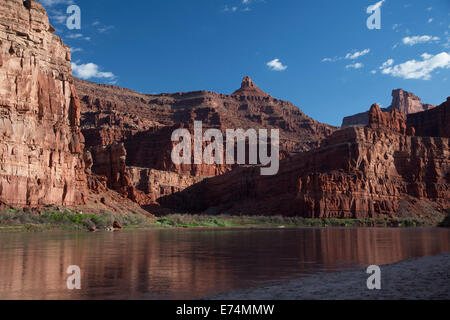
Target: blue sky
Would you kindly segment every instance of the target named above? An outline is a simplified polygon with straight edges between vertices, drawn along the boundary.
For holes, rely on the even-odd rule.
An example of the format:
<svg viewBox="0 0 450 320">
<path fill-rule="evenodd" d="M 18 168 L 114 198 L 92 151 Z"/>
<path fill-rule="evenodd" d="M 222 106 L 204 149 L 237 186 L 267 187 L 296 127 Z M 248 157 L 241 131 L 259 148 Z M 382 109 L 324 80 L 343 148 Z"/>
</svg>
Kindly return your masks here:
<svg viewBox="0 0 450 320">
<path fill-rule="evenodd" d="M 344 116 L 367 110 L 374 101 L 386 107 L 390 105 L 392 89 L 402 88 L 418 95 L 425 103 L 440 104 L 450 95 L 450 0 L 345 0 L 340 1 L 322 0 L 307 1 L 291 0 L 182 0 L 147 1 L 137 0 L 41 0 L 49 13 L 51 22 L 65 42 L 72 47 L 73 70 L 75 75 L 94 82 L 114 84 L 145 93 L 173 92 L 206 90 L 230 94 L 239 87 L 242 76 L 249 75 L 259 87 L 275 97 L 292 102 L 316 120 L 339 126 Z M 81 30 L 69 30 L 66 26 L 67 6 L 77 4 L 81 10 Z M 367 7 L 378 3 L 381 14 L 381 29 L 369 30 L 365 24 L 370 15 L 366 12 Z"/>
</svg>

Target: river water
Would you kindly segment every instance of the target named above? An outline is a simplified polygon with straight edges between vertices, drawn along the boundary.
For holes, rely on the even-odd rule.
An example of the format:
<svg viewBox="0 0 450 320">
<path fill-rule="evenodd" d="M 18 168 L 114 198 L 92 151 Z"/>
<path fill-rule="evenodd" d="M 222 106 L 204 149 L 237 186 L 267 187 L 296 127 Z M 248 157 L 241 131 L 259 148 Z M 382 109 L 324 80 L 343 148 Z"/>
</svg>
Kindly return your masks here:
<svg viewBox="0 0 450 320">
<path fill-rule="evenodd" d="M 340 228 L 321 229 L 310 228 L 306 229 L 238 229 L 229 230 L 187 229 L 136 230 L 111 233 L 104 232 L 94 233 L 52 232 L 46 233 L 0 233 L 0 299 L 195 299 L 227 291 L 269 284 L 280 281 L 302 277 L 317 273 L 341 271 L 397 262 L 401 260 L 450 252 L 450 231 L 446 229 L 402 229 Z M 81 271 L 81 290 L 68 290 L 67 285 L 67 268 L 73 265 L 79 266 Z"/>
</svg>

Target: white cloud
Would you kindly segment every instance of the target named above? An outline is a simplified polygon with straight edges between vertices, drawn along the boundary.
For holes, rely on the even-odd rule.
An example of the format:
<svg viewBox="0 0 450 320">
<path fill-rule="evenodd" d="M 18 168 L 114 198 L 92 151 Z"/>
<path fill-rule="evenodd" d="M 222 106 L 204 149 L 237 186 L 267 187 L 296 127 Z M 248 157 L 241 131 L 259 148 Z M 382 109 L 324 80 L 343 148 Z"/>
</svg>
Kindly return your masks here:
<svg viewBox="0 0 450 320">
<path fill-rule="evenodd" d="M 355 63 L 353 64 L 348 65 L 344 68 L 349 69 L 359 69 L 365 66 L 363 65 L 365 64 L 359 63 Z"/>
<path fill-rule="evenodd" d="M 76 62 L 72 62 L 72 70 L 75 76 L 82 79 L 87 80 L 93 78 L 99 78 L 114 79 L 115 77 L 114 73 L 108 72 L 103 72 L 99 71 L 99 66 L 93 63 L 81 64 L 77 64 Z"/>
<path fill-rule="evenodd" d="M 321 63 L 322 62 L 334 62 L 345 59 L 350 60 L 354 60 L 359 58 L 369 53 L 371 51 L 369 48 L 361 51 L 356 51 L 348 53 L 343 57 L 326 58 L 322 59 Z"/>
<path fill-rule="evenodd" d="M 82 40 L 90 41 L 92 39 L 89 37 L 84 37 L 83 34 L 79 33 L 72 33 L 65 36 L 65 37 L 69 39 Z"/>
<path fill-rule="evenodd" d="M 370 49 L 366 49 L 362 51 L 357 51 L 353 53 L 348 53 L 345 57 L 345 59 L 349 59 L 353 60 L 363 56 L 369 53 L 370 51 Z"/>
<path fill-rule="evenodd" d="M 446 41 L 447 42 L 442 45 L 447 49 L 450 49 L 450 37 L 447 37 Z"/>
<path fill-rule="evenodd" d="M 225 5 L 222 11 L 225 12 L 233 13 L 238 12 L 248 12 L 252 11 L 251 6 L 255 5 L 257 3 L 263 3 L 266 1 L 264 0 L 239 0 L 239 2 L 235 1 L 235 6 Z"/>
<path fill-rule="evenodd" d="M 79 33 L 75 34 L 69 34 L 67 37 L 67 38 L 72 39 L 78 39 L 83 37 L 83 35 Z"/>
<path fill-rule="evenodd" d="M 376 70 L 373 70 L 369 73 L 374 74 L 378 73 L 377 72 Z"/>
<path fill-rule="evenodd" d="M 382 69 L 392 66 L 394 64 L 394 60 L 393 59 L 389 59 L 385 62 L 384 62 L 380 68 L 381 69 Z"/>
<path fill-rule="evenodd" d="M 114 26 L 103 26 L 105 27 L 101 27 L 97 29 L 99 31 L 97 32 L 104 33 L 112 29 L 114 29 Z"/>
<path fill-rule="evenodd" d="M 239 9 L 238 8 L 237 6 L 233 6 L 231 7 L 225 6 L 224 10 L 222 11 L 229 12 L 235 12 Z"/>
<path fill-rule="evenodd" d="M 417 44 L 426 43 L 434 41 L 438 41 L 441 39 L 438 37 L 436 37 L 425 35 L 421 36 L 418 36 L 406 37 L 402 39 L 403 44 L 411 46 L 413 46 Z"/>
<path fill-rule="evenodd" d="M 405 79 L 416 79 L 431 80 L 431 74 L 434 70 L 442 68 L 445 69 L 450 69 L 450 54 L 446 52 L 442 52 L 442 53 L 434 55 L 426 53 L 422 54 L 421 56 L 423 60 L 421 61 L 412 60 L 393 66 L 382 68 L 382 73 Z"/>
<path fill-rule="evenodd" d="M 54 22 L 58 24 L 65 24 L 67 20 L 67 15 L 65 14 L 60 10 L 51 10 L 49 11 L 48 11 L 51 17 L 52 22 Z"/>
<path fill-rule="evenodd" d="M 433 20 L 433 18 L 429 18 L 428 21 L 428 23 L 431 23 Z"/>
<path fill-rule="evenodd" d="M 273 60 L 268 62 L 267 65 L 272 71 L 283 71 L 287 69 L 287 66 L 284 66 L 278 58 L 277 58 Z"/>
<path fill-rule="evenodd" d="M 81 48 L 71 47 L 70 50 L 72 54 L 74 53 L 83 51 L 83 49 Z"/>
</svg>

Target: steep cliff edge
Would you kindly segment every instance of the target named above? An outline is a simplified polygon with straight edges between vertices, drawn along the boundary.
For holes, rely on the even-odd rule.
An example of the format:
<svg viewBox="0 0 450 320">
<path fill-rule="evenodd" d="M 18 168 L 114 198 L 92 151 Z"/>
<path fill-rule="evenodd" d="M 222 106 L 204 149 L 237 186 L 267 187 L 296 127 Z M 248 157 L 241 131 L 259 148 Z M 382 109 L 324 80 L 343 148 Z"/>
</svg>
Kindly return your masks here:
<svg viewBox="0 0 450 320">
<path fill-rule="evenodd" d="M 80 115 L 80 103 L 72 80 L 69 48 L 63 44 L 60 38 L 53 34 L 47 15 L 41 4 L 35 1 L 3 0 L 0 9 L 0 201 L 12 206 L 29 207 L 56 204 L 68 206 L 84 204 L 86 195 L 86 179 L 82 158 L 84 140 L 79 127 Z"/>
<path fill-rule="evenodd" d="M 162 205 L 178 209 L 192 211 L 252 215 L 280 215 L 325 218 L 331 217 L 348 218 L 415 216 L 438 220 L 445 208 L 450 207 L 450 178 L 449 139 L 445 138 L 415 137 L 408 134 L 404 115 L 395 110 L 390 114 L 382 112 L 378 106 L 374 105 L 369 113 L 370 123 L 368 127 L 351 127 L 336 132 L 324 140 L 320 148 L 281 161 L 279 175 L 267 177 L 261 176 L 258 168 L 239 168 L 223 176 L 208 179 L 181 192 L 172 196 L 165 197 L 160 200 Z"/>
<path fill-rule="evenodd" d="M 91 154 L 85 154 L 85 141 L 80 129 L 81 105 L 74 84 L 70 63 L 71 57 L 69 48 L 54 33 L 46 12 L 40 3 L 32 0 L 2 0 L 0 8 L 0 207 L 13 207 L 35 209 L 39 210 L 45 207 L 60 206 L 84 210 L 84 212 L 95 213 L 106 211 L 118 213 L 147 213 L 133 202 L 108 189 L 107 184 L 102 178 L 91 173 L 93 163 Z M 125 163 L 121 166 L 120 160 L 113 162 L 119 170 L 125 167 Z M 118 177 L 119 182 L 125 177 Z"/>
</svg>

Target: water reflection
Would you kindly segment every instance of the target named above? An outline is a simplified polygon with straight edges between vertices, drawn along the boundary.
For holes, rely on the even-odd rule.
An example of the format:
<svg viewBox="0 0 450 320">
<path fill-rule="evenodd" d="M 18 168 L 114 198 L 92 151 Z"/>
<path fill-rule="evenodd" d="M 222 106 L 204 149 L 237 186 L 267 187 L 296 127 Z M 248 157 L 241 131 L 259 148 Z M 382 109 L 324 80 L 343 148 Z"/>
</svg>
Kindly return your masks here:
<svg viewBox="0 0 450 320">
<path fill-rule="evenodd" d="M 215 294 L 219 292 L 249 287 L 271 281 L 300 277 L 319 272 L 329 272 L 361 267 L 371 264 L 385 264 L 407 259 L 450 251 L 450 231 L 443 229 L 310 229 L 278 230 L 145 230 L 114 233 L 18 233 L 0 234 L 0 299 L 190 299 Z M 82 271 L 82 291 L 69 291 L 66 287 L 66 268 L 71 265 L 79 265 Z"/>
</svg>

